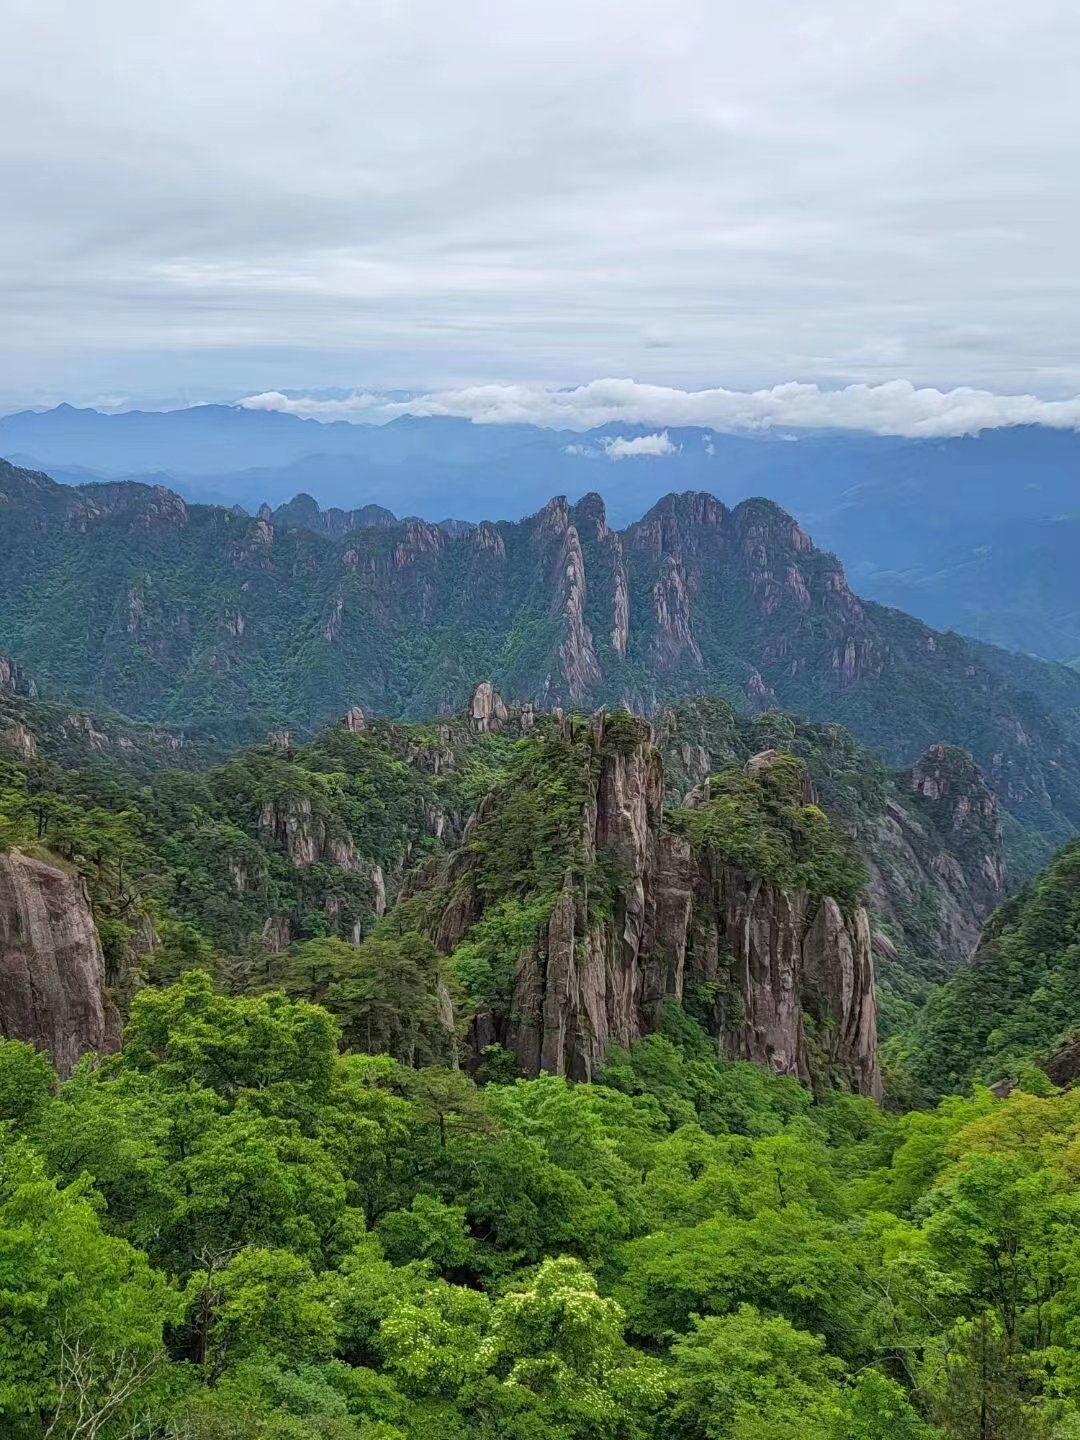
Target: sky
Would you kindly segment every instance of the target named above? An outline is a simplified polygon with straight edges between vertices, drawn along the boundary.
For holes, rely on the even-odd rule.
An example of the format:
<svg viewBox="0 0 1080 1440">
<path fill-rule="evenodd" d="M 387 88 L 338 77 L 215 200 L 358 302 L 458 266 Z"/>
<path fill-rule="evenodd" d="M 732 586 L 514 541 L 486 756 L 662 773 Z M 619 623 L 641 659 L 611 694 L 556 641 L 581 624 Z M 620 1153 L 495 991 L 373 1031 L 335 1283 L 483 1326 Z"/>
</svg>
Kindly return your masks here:
<svg viewBox="0 0 1080 1440">
<path fill-rule="evenodd" d="M 908 0 L 895 6 L 858 0 L 518 0 L 305 0 L 174 0 L 168 7 L 139 0 L 6 0 L 0 60 L 0 410 L 66 401 L 115 407 L 227 400 L 349 418 L 384 418 L 387 404 L 484 419 L 567 417 L 618 407 L 646 423 L 677 424 L 691 411 L 783 423 L 955 428 L 1048 414 L 1075 425 L 1078 407 L 1040 409 L 1080 395 L 1080 8 L 1061 0 Z"/>
</svg>

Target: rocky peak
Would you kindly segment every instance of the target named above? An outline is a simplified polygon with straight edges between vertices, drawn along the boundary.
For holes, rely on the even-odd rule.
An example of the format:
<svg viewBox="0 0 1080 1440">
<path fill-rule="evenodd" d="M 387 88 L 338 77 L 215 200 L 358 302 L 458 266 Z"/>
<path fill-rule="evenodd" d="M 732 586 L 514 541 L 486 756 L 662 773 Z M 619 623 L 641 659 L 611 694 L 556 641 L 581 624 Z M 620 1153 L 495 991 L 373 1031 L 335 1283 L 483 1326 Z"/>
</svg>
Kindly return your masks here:
<svg viewBox="0 0 1080 1440">
<path fill-rule="evenodd" d="M 311 495 L 301 492 L 272 512 L 267 505 L 260 508 L 259 515 L 283 529 L 299 528 L 330 537 L 339 537 L 358 529 L 373 528 L 388 528 L 399 523 L 395 514 L 386 508 L 372 504 L 349 510 L 333 507 L 323 510 Z"/>
<path fill-rule="evenodd" d="M 786 755 L 773 747 L 752 755 L 746 763 L 746 771 L 752 778 L 759 779 L 770 772 L 791 767 L 795 757 Z M 799 786 L 799 798 L 803 805 L 818 805 L 817 791 L 811 775 L 805 764 L 799 761 L 797 771 Z"/>
<path fill-rule="evenodd" d="M 482 734 L 497 733 L 505 727 L 509 718 L 509 713 L 502 697 L 489 680 L 480 682 L 475 688 L 470 699 L 468 710 L 470 725 L 474 732 Z"/>
<path fill-rule="evenodd" d="M 970 753 L 956 746 L 938 743 L 931 746 L 905 776 L 907 788 L 931 802 L 942 807 L 942 813 L 948 813 L 951 829 L 962 829 L 973 815 L 996 824 L 998 820 L 998 803 Z"/>
<path fill-rule="evenodd" d="M 576 503 L 570 512 L 570 519 L 581 534 L 601 541 L 606 539 L 610 533 L 607 525 L 605 501 L 597 492 L 589 492 Z"/>
<path fill-rule="evenodd" d="M 444 548 L 445 542 L 444 532 L 436 525 L 418 518 L 410 518 L 401 523 L 402 537 L 393 552 L 393 567 L 398 570 L 415 565 L 424 555 L 437 554 Z"/>
<path fill-rule="evenodd" d="M 557 496 L 548 501 L 536 515 L 535 522 L 537 530 L 541 537 L 549 535 L 558 537 L 564 535 L 570 523 L 568 502 L 565 496 Z"/>
<path fill-rule="evenodd" d="M 870 894 L 876 917 L 890 925 L 916 954 L 934 956 L 935 974 L 942 978 L 973 955 L 986 920 L 1005 896 L 1006 880 L 1003 833 L 996 799 L 969 753 L 956 747 L 938 744 L 931 747 L 915 766 L 897 777 L 895 791 L 864 837 L 870 869 Z"/>
<path fill-rule="evenodd" d="M 355 734 L 361 733 L 366 729 L 367 723 L 365 714 L 360 706 L 352 706 L 344 715 L 341 722 L 344 729 Z"/>
<path fill-rule="evenodd" d="M 970 753 L 956 746 L 935 743 L 904 777 L 908 790 L 921 797 L 938 831 L 946 837 L 950 850 L 963 865 L 968 886 L 976 885 L 985 891 L 988 904 L 995 904 L 1004 897 L 1005 885 L 1004 841 L 998 801 Z"/>
<path fill-rule="evenodd" d="M 710 1027 L 723 1053 L 769 1065 L 778 1072 L 825 1084 L 825 1069 L 844 1075 L 853 1088 L 875 1096 L 880 1092 L 870 925 L 862 906 L 846 915 L 834 900 L 786 890 L 694 851 L 688 839 L 666 827 L 663 819 L 664 767 L 649 724 L 624 712 L 598 712 L 587 725 L 556 715 L 547 741 L 553 759 L 578 751 L 582 772 L 593 776 L 581 806 L 577 834 L 568 841 L 562 882 L 545 927 L 519 956 L 513 991 L 504 1009 L 477 1017 L 474 1040 L 478 1048 L 497 1040 L 513 1050 L 526 1074 L 551 1073 L 587 1078 L 595 1073 L 610 1043 L 629 1044 L 655 1025 L 665 998 L 695 993 L 713 995 Z M 469 825 L 469 844 L 424 881 L 444 889 L 445 901 L 432 926 L 438 945 L 451 951 L 483 914 L 486 892 L 481 873 L 484 854 L 499 842 L 505 796 L 494 794 L 480 806 Z M 775 762 L 764 753 L 755 758 L 760 772 Z M 815 1046 L 809 1044 L 806 1014 L 813 1017 Z"/>
<path fill-rule="evenodd" d="M 37 696 L 37 688 L 35 682 L 29 677 L 16 660 L 9 657 L 0 656 L 0 694 L 32 698 Z"/>
<path fill-rule="evenodd" d="M 687 548 L 693 548 L 695 533 L 703 528 L 716 529 L 724 526 L 729 513 L 724 505 L 706 492 L 685 492 L 681 494 L 671 493 L 661 498 L 626 534 L 631 548 L 659 557 L 667 553 L 680 554 Z"/>
</svg>

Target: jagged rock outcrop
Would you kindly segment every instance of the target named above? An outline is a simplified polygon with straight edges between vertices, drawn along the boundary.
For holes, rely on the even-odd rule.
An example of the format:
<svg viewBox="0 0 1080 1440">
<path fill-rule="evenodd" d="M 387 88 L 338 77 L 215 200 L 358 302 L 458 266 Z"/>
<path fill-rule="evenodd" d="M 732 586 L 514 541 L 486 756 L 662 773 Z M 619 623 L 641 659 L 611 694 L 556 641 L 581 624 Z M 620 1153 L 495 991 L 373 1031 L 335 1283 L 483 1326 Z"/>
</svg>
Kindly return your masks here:
<svg viewBox="0 0 1080 1440">
<path fill-rule="evenodd" d="M 101 946 L 83 882 L 75 872 L 14 850 L 0 854 L 0 1036 L 25 1040 L 48 1050 L 60 1075 L 68 1075 L 84 1052 L 113 1050 L 119 1043 L 119 1016 L 105 992 L 105 969 Z"/>
<path fill-rule="evenodd" d="M 348 871 L 358 870 L 360 866 L 351 837 L 330 828 L 324 818 L 316 812 L 309 797 L 301 795 L 288 795 L 266 800 L 259 814 L 257 828 L 260 839 L 282 846 L 296 867 L 311 865 L 321 861 L 334 864 Z"/>
<path fill-rule="evenodd" d="M 629 638 L 630 608 L 629 587 L 625 567 L 622 561 L 621 544 L 616 536 L 618 547 L 618 558 L 615 574 L 612 604 L 613 623 L 611 633 L 611 641 L 612 647 L 621 659 L 625 657 Z"/>
<path fill-rule="evenodd" d="M 563 545 L 559 563 L 561 578 L 556 594 L 555 610 L 562 620 L 563 634 L 558 653 L 561 666 L 561 678 L 571 699 L 579 700 L 601 681 L 601 669 L 595 652 L 593 636 L 585 617 L 586 599 L 585 561 L 579 534 L 574 525 L 568 525 L 563 534 Z"/>
<path fill-rule="evenodd" d="M 672 665 L 686 654 L 699 667 L 702 657 L 693 633 L 690 598 L 683 567 L 676 557 L 669 555 L 665 558 L 661 574 L 652 588 L 652 605 L 655 628 L 653 651 L 668 665 Z"/>
<path fill-rule="evenodd" d="M 38 752 L 37 737 L 19 720 L 11 724 L 0 728 L 0 747 L 24 762 L 34 761 Z"/>
<path fill-rule="evenodd" d="M 660 753 L 645 722 L 599 712 L 585 737 L 594 781 L 585 801 L 560 890 L 540 936 L 522 949 L 506 1013 L 479 1016 L 477 1045 L 498 1039 L 514 1051 L 525 1074 L 548 1072 L 588 1079 L 596 1072 L 610 1043 L 630 1044 L 655 1025 L 664 999 L 709 995 L 710 1028 L 723 1054 L 755 1061 L 814 1084 L 837 1077 L 861 1093 L 880 1094 L 870 922 L 862 906 L 846 916 L 834 900 L 782 888 L 696 853 L 688 840 L 663 825 L 664 776 Z M 448 895 L 433 932 L 439 947 L 452 951 L 483 913 L 484 898 L 476 882 L 476 853 L 467 842 L 500 821 L 498 795 L 483 801 L 466 835 L 466 845 L 428 878 Z M 612 877 L 602 898 L 594 893 L 603 876 Z"/>
<path fill-rule="evenodd" d="M 362 733 L 366 728 L 367 723 L 365 714 L 360 706 L 351 706 L 342 719 L 342 727 L 351 733 Z"/>
<path fill-rule="evenodd" d="M 926 980 L 943 980 L 971 957 L 987 918 L 1005 896 L 1006 884 L 1003 838 L 997 798 L 969 753 L 950 746 L 934 745 L 910 770 L 889 776 L 876 757 L 837 725 L 817 726 L 783 713 L 744 718 L 722 701 L 701 697 L 666 708 L 657 717 L 668 780 L 667 804 L 693 806 L 709 798 L 708 777 L 737 762 L 753 768 L 782 751 L 804 756 L 812 765 L 826 799 L 818 801 L 808 768 L 804 773 L 804 803 L 822 803 L 848 835 L 868 870 L 868 891 L 880 979 L 892 980 L 894 963 Z M 768 741 L 769 749 L 755 757 L 755 748 Z"/>
<path fill-rule="evenodd" d="M 0 695 L 20 696 L 31 698 L 37 696 L 37 686 L 16 661 L 10 657 L 0 656 Z"/>
<path fill-rule="evenodd" d="M 484 681 L 479 683 L 474 690 L 470 699 L 468 710 L 470 725 L 473 731 L 480 734 L 496 733 L 502 730 L 507 723 L 509 716 L 507 708 L 501 696 L 490 681 Z"/>
<path fill-rule="evenodd" d="M 323 510 L 311 495 L 301 492 L 290 501 L 273 510 L 266 504 L 259 507 L 258 517 L 272 522 L 280 529 L 303 528 L 328 537 L 340 537 L 359 529 L 383 529 L 399 524 L 398 518 L 393 512 L 379 505 L 371 504 L 349 510 L 333 507 Z"/>
</svg>

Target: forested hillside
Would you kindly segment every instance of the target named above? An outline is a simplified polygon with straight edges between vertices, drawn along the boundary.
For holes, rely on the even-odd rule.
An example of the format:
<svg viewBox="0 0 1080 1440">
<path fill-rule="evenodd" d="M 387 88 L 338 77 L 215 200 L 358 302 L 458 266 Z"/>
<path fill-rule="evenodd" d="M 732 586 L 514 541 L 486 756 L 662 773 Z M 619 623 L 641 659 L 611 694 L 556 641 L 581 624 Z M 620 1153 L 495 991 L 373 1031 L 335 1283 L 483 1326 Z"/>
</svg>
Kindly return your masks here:
<svg viewBox="0 0 1080 1440">
<path fill-rule="evenodd" d="M 610 529 L 598 494 L 571 506 L 556 498 L 528 521 L 478 525 L 461 533 L 413 519 L 329 536 L 212 506 L 188 505 L 162 486 L 110 484 L 69 487 L 0 463 L 0 648 L 26 662 L 45 692 L 236 743 L 286 724 L 306 732 L 356 703 L 375 713 L 420 719 L 459 708 L 479 674 L 488 674 L 508 698 L 543 706 L 627 705 L 641 714 L 691 694 L 719 694 L 746 712 L 781 709 L 844 724 L 894 766 L 912 765 L 931 743 L 944 742 L 971 750 L 1010 815 L 1017 853 L 1038 864 L 1080 824 L 1080 674 L 971 643 L 855 597 L 836 558 L 817 549 L 792 518 L 770 502 L 753 500 L 729 510 L 705 493 L 668 496 L 623 532 Z"/>
<path fill-rule="evenodd" d="M 1055 1055 L 1080 1027 L 1080 842 L 1072 841 L 1057 854 L 1049 867 L 995 913 L 971 962 L 934 996 L 901 1043 L 907 1069 L 931 1094 L 963 1088 L 973 1079 L 984 1082 L 1017 1079 L 1035 1060 L 1056 1074 Z M 1063 1072 L 1063 1078 L 1074 1078 L 1070 1065 Z"/>
<path fill-rule="evenodd" d="M 133 727 L 42 701 L 9 665 L 0 797 L 0 991 L 5 1030 L 43 1040 L 71 1074 L 61 1082 L 24 1039 L 0 1040 L 0 1427 L 15 1440 L 442 1440 L 465 1435 L 515 1440 L 773 1440 L 1068 1440 L 1080 1419 L 1080 1385 L 1073 1373 L 1076 1104 L 1029 1065 L 1022 1090 L 1001 1101 L 984 1091 L 901 1117 L 897 1100 L 933 1086 L 905 1052 L 910 1007 L 992 902 L 1002 847 L 995 800 L 967 756 L 936 746 L 909 771 L 891 772 L 839 728 L 697 699 L 659 713 L 653 731 L 628 713 L 582 717 L 508 705 L 484 683 L 461 714 L 426 725 L 379 721 L 355 708 L 308 743 L 281 732 L 208 768 L 170 731 Z M 851 1089 L 874 1089 L 873 964 L 904 1028 L 891 1046 L 886 1110 Z M 63 940 L 48 958 L 67 987 L 22 997 L 19 965 L 42 934 Z M 55 998 L 62 1009 L 48 1035 L 16 1028 Z M 959 1011 L 1006 1014 L 999 985 Z M 989 931 L 1007 937 L 1030 901 L 1021 896 Z M 1063 886 L 1069 850 L 1039 887 Z M 601 976 L 615 1003 L 592 1008 Z M 1071 1024 L 1066 984 L 1054 1026 Z M 1011 1039 L 1042 1042 L 1028 1022 Z"/>
<path fill-rule="evenodd" d="M 933 982 L 951 974 L 973 949 L 983 922 L 1004 892 L 1002 841 L 994 798 L 967 756 L 933 750 L 912 771 L 893 774 L 837 726 L 813 726 L 777 712 L 742 717 L 723 701 L 698 700 L 667 709 L 655 720 L 655 745 L 641 722 L 608 723 L 598 748 L 591 725 L 505 704 L 490 684 L 482 684 L 464 712 L 428 726 L 367 719 L 357 708 L 308 743 L 281 732 L 219 764 L 198 769 L 199 748 L 175 734 L 72 711 L 25 695 L 0 697 L 3 840 L 74 864 L 86 880 L 101 936 L 106 984 L 121 1006 L 138 983 L 175 977 L 191 958 L 213 954 L 219 975 L 283 983 L 289 974 L 326 973 L 303 992 L 318 998 L 352 953 L 333 946 L 362 941 L 384 915 L 385 929 L 420 929 L 476 987 L 478 955 L 509 945 L 512 956 L 548 923 L 570 866 L 582 937 L 616 921 L 640 881 L 645 902 L 635 943 L 655 956 L 659 922 L 674 970 L 657 995 L 679 988 L 686 949 L 706 959 L 696 929 L 712 905 L 702 890 L 691 913 L 675 898 L 694 891 L 696 871 L 726 856 L 751 875 L 840 899 L 849 911 L 866 886 L 884 1031 L 892 1029 Z M 805 765 L 791 798 L 817 800 L 834 824 L 803 834 L 793 852 L 790 801 L 772 798 L 779 830 L 762 830 L 765 772 L 751 781 L 746 766 L 771 752 Z M 816 880 L 832 835 L 842 833 L 861 864 L 857 879 L 838 868 L 832 884 Z M 693 839 L 723 803 L 731 840 L 694 860 L 677 830 Z M 486 878 L 478 856 L 486 828 L 503 878 Z M 433 995 L 442 971 L 428 952 L 423 985 Z M 543 834 L 550 835 L 548 859 L 534 858 Z M 366 948 L 391 967 L 395 950 Z M 617 771 L 624 741 L 633 773 Z M 628 827 L 620 817 L 627 806 L 640 818 Z"/>
</svg>

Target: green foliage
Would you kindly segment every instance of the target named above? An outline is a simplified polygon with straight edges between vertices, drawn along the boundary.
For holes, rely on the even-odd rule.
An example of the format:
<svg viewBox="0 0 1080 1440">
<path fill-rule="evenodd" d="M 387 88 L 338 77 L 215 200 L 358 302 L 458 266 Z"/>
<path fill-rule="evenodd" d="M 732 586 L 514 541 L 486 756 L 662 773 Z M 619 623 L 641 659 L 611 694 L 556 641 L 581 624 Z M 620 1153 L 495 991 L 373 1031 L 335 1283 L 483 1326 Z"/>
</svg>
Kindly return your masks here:
<svg viewBox="0 0 1080 1440">
<path fill-rule="evenodd" d="M 162 1326 L 178 1315 L 178 1297 L 163 1275 L 152 1269 L 145 1256 L 105 1230 L 87 1178 L 65 1186 L 47 1173 L 42 1159 L 24 1143 L 8 1144 L 0 1135 L 0 1430 L 16 1439 L 41 1436 L 54 1416 L 68 1435 L 80 1414 L 100 1415 L 102 1423 L 142 1399 L 162 1361 Z"/>
<path fill-rule="evenodd" d="M 1071 842 L 1060 851 L 1046 871 L 998 910 L 988 927 L 974 961 L 934 994 L 892 1047 L 892 1057 L 924 1092 L 938 1094 L 965 1086 L 973 1079 L 986 1082 L 1014 1077 L 1030 1055 L 1045 1055 L 1080 1026 L 1080 842 Z"/>
<path fill-rule="evenodd" d="M 866 887 L 866 873 L 849 842 L 817 805 L 805 801 L 805 770 L 796 756 L 781 755 L 752 774 L 740 767 L 727 770 L 711 778 L 709 800 L 698 809 L 674 811 L 670 823 L 685 833 L 695 847 L 721 864 L 726 864 L 784 887 L 804 890 L 818 900 L 830 895 L 849 913 L 859 902 Z"/>
<path fill-rule="evenodd" d="M 0 1039 L 0 1123 L 7 1121 L 17 1128 L 29 1125 L 44 1106 L 55 1083 L 55 1076 L 47 1056 L 22 1041 Z"/>
<path fill-rule="evenodd" d="M 896 1118 L 850 1095 L 816 1102 L 796 1085 L 748 1065 L 721 1063 L 693 1021 L 670 1013 L 662 1032 L 610 1058 L 601 1084 L 575 1085 L 553 1077 L 480 1087 L 457 1069 L 339 1051 L 336 1024 L 316 1003 L 283 995 L 228 996 L 197 972 L 170 988 L 138 995 L 121 1055 L 58 1084 L 27 1046 L 0 1045 L 0 1085 L 9 1118 L 0 1130 L 0 1431 L 16 1440 L 75 1439 L 73 1404 L 102 1410 L 101 1440 L 146 1433 L 206 1440 L 541 1440 L 977 1440 L 1071 1440 L 1080 1421 L 1078 1249 L 1080 1242 L 1080 1092 L 974 1096 Z"/>
</svg>

